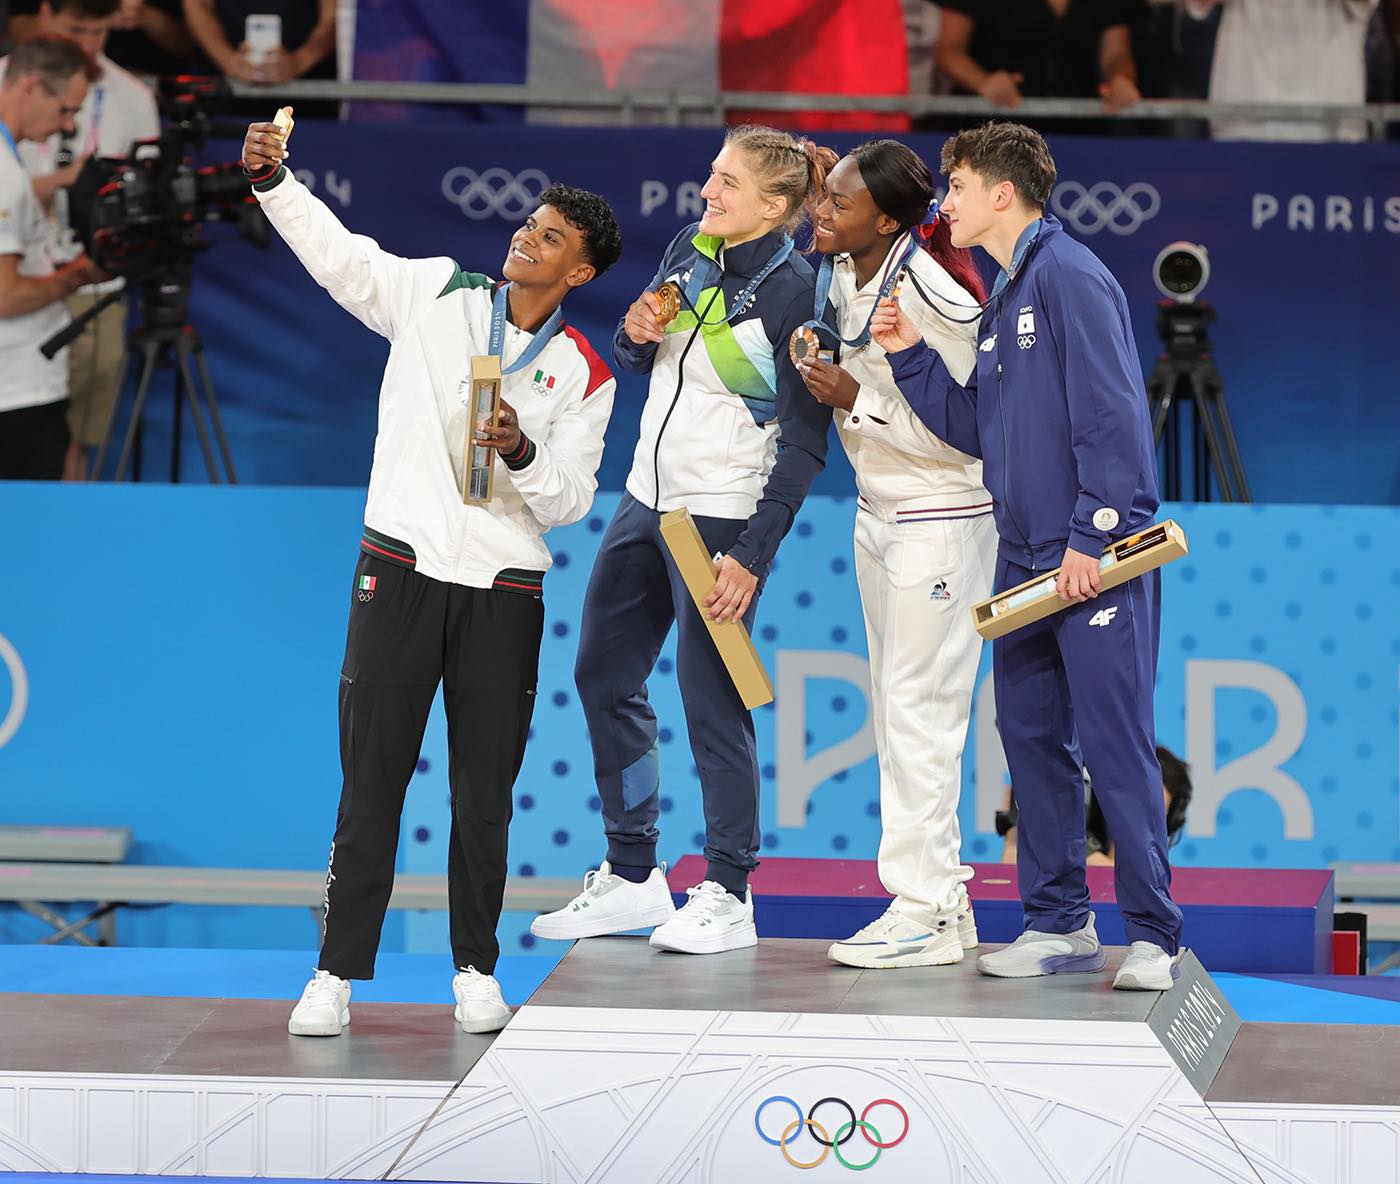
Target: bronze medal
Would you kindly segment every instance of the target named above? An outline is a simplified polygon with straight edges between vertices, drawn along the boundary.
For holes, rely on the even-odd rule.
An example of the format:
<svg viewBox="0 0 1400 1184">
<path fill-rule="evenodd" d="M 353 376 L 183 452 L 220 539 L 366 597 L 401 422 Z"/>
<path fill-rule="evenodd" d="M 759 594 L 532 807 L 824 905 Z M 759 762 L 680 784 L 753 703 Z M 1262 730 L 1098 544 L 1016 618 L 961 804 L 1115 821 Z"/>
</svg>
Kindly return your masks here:
<svg viewBox="0 0 1400 1184">
<path fill-rule="evenodd" d="M 807 326 L 801 326 L 793 332 L 790 339 L 789 348 L 790 357 L 795 367 L 804 360 L 816 360 L 820 355 L 820 344 L 816 332 Z"/>
<path fill-rule="evenodd" d="M 674 281 L 668 281 L 655 292 L 659 306 L 657 318 L 663 325 L 668 324 L 678 316 L 681 310 L 682 302 L 681 290 Z"/>
</svg>

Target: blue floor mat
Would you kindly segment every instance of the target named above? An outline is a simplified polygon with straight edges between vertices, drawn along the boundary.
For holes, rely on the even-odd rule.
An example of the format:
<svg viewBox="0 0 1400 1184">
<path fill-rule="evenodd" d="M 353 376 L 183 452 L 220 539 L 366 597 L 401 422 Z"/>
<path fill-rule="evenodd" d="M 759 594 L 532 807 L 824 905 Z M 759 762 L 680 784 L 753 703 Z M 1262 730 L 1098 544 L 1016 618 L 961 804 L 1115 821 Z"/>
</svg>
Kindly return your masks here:
<svg viewBox="0 0 1400 1184">
<path fill-rule="evenodd" d="M 1347 989 L 1348 980 L 1343 979 L 1336 989 L 1238 974 L 1221 973 L 1213 975 L 1214 980 L 1244 1022 L 1281 1022 L 1347 1024 L 1400 1024 L 1400 1002 L 1353 993 Z"/>
<path fill-rule="evenodd" d="M 146 948 L 9 945 L 0 947 L 0 991 L 12 992 L 129 996 L 209 997 L 295 1000 L 314 970 L 314 956 L 302 951 Z M 451 1003 L 451 959 L 437 954 L 381 953 L 376 961 L 376 979 L 353 984 L 356 1002 Z M 502 956 L 495 973 L 507 1003 L 519 1006 L 541 984 L 569 947 L 564 943 L 549 943 L 559 946 L 555 954 Z"/>
</svg>

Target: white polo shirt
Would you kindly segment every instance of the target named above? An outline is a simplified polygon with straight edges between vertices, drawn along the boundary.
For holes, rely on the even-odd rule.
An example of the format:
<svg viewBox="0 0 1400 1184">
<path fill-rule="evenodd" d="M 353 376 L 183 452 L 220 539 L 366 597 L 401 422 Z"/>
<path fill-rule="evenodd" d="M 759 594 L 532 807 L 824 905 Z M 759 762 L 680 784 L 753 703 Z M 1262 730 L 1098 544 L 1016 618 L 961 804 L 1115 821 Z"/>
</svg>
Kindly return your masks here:
<svg viewBox="0 0 1400 1184">
<path fill-rule="evenodd" d="M 86 155 L 109 158 L 129 156 L 134 142 L 159 135 L 159 117 L 154 94 L 147 85 L 103 55 L 96 58 L 102 76 L 90 85 L 83 103 L 74 119 L 76 134 L 68 142 L 74 158 Z M 20 158 L 29 174 L 36 178 L 52 173 L 63 141 L 57 133 L 44 142 L 24 141 L 19 146 Z M 56 193 L 51 213 L 56 224 L 55 257 L 61 263 L 77 258 L 82 249 L 69 228 L 67 213 L 67 192 Z M 82 289 L 86 292 L 103 292 L 120 288 L 126 281 L 117 279 Z M 8 59 L 0 59 L 0 83 L 4 77 Z"/>
<path fill-rule="evenodd" d="M 67 350 L 61 350 L 51 362 L 41 355 L 37 347 L 70 321 L 62 299 L 30 313 L 0 320 L 0 412 L 47 404 L 67 397 Z M 51 227 L 17 154 L 5 134 L 0 132 L 0 254 L 17 256 L 20 276 L 45 276 L 55 271 Z"/>
</svg>

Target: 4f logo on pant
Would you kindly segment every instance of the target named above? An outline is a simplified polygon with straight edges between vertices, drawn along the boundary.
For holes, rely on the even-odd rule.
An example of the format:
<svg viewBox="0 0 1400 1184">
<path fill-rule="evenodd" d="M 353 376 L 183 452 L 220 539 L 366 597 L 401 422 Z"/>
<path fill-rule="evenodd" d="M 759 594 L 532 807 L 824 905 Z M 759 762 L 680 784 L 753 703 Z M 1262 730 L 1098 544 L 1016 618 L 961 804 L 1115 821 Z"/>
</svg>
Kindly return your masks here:
<svg viewBox="0 0 1400 1184">
<path fill-rule="evenodd" d="M 1092 616 L 1089 621 L 1089 626 L 1107 627 L 1114 619 L 1118 610 L 1117 606 L 1114 606 L 1101 609 Z"/>
<path fill-rule="evenodd" d="M 377 583 L 377 577 L 368 575 L 360 575 L 357 585 L 357 594 L 360 601 L 365 602 L 372 601 Z"/>
</svg>

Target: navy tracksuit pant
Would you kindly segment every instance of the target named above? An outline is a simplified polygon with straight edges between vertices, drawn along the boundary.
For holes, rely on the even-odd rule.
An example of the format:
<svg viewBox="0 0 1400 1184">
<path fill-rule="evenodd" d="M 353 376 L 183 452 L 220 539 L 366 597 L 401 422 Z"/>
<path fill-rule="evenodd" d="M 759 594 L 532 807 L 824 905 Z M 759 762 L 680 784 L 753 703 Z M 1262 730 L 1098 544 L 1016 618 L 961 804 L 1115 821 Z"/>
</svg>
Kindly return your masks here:
<svg viewBox="0 0 1400 1184">
<path fill-rule="evenodd" d="M 1153 703 L 1160 628 L 1160 571 L 1153 571 L 992 642 L 998 722 L 1019 814 L 1017 844 L 1018 878 L 1027 929 L 1062 934 L 1084 926 L 1090 914 L 1085 868 L 1086 851 L 1084 786 L 1078 753 L 1089 770 L 1114 845 L 1116 894 L 1129 942 L 1145 940 L 1176 953 L 1183 919 L 1171 896 L 1161 769 L 1155 755 Z M 999 558 L 994 585 L 998 593 L 1038 574 Z"/>
<path fill-rule="evenodd" d="M 677 673 L 694 760 L 701 784 L 706 827 L 707 877 L 742 899 L 759 847 L 758 801 L 759 779 L 753 722 L 661 537 L 659 514 L 625 493 L 605 535 L 591 575 L 583 611 L 575 677 L 589 732 L 611 864 L 655 867 L 659 805 L 659 756 L 657 720 L 645 685 L 674 622 L 678 627 Z M 697 517 L 693 519 L 710 553 L 727 553 L 747 525 L 746 520 Z M 743 621 L 751 629 L 763 581 L 763 574 Z"/>
</svg>

